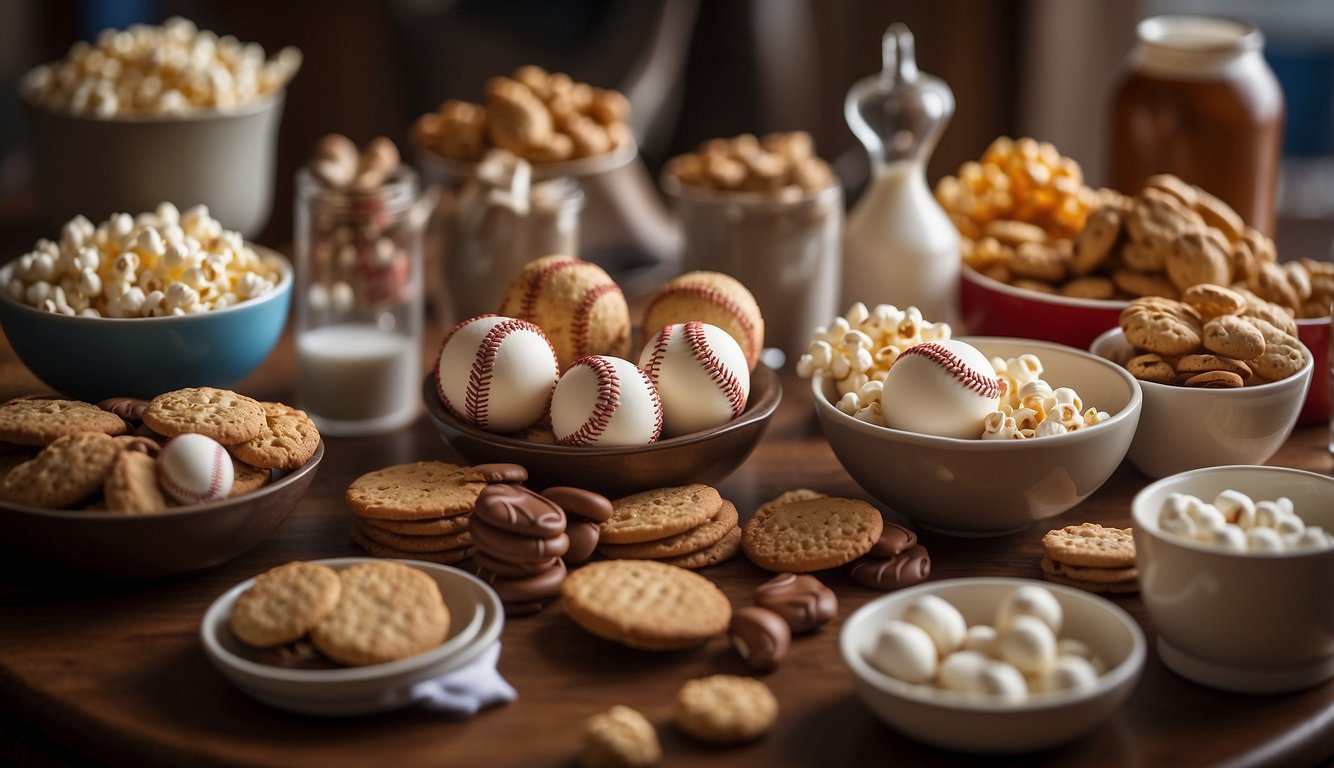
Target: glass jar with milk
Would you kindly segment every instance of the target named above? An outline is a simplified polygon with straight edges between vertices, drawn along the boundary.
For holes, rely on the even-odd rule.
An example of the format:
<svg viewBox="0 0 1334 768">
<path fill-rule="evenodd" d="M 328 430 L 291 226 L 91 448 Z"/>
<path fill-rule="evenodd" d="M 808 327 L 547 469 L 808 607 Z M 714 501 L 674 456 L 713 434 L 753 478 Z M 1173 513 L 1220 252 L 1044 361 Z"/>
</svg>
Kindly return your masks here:
<svg viewBox="0 0 1334 768">
<path fill-rule="evenodd" d="M 333 435 L 357 435 L 388 431 L 410 422 L 418 414 L 423 324 L 422 230 L 418 175 L 409 166 L 399 165 L 382 185 L 371 189 L 329 188 L 306 167 L 297 172 L 295 213 L 297 401 L 323 432 Z"/>
<path fill-rule="evenodd" d="M 855 82 L 845 100 L 845 117 L 853 133 L 865 145 L 871 159 L 872 181 L 847 218 L 844 248 L 842 306 L 861 301 L 869 306 L 886 303 L 903 308 L 916 305 L 926 319 L 957 324 L 960 260 L 958 231 L 934 198 L 925 180 L 925 166 L 956 105 L 951 91 L 946 83 L 917 69 L 912 34 L 905 25 L 896 23 L 883 36 L 883 71 Z"/>
</svg>

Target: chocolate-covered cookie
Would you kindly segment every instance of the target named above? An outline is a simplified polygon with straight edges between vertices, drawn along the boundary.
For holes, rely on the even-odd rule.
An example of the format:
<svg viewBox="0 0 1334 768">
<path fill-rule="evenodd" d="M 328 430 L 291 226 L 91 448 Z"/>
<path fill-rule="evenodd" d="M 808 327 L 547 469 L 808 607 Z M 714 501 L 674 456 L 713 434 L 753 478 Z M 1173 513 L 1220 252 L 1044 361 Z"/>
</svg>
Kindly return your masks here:
<svg viewBox="0 0 1334 768">
<path fill-rule="evenodd" d="M 759 606 L 745 606 L 734 611 L 728 630 L 729 640 L 738 653 L 749 666 L 758 671 L 772 671 L 785 658 L 790 646 L 792 631 L 787 621 L 775 611 Z"/>
<path fill-rule="evenodd" d="M 471 466 L 464 471 L 469 480 L 491 483 L 522 483 L 528 479 L 528 473 L 525 467 L 511 463 L 486 463 Z"/>
<path fill-rule="evenodd" d="M 587 561 L 595 551 L 600 538 L 600 528 L 598 524 L 590 520 L 577 520 L 567 523 L 566 534 L 570 540 L 570 546 L 563 558 L 567 564 L 580 564 Z"/>
<path fill-rule="evenodd" d="M 516 578 L 528 576 L 544 571 L 554 566 L 554 561 L 558 558 L 544 558 L 532 561 L 508 560 L 492 556 L 479 549 L 473 552 L 471 556 L 473 563 L 480 568 L 498 576 L 509 578 Z"/>
<path fill-rule="evenodd" d="M 501 530 L 485 522 L 475 514 L 469 528 L 476 546 L 491 556 L 501 559 L 529 562 L 554 557 L 561 557 L 569 550 L 570 539 L 564 532 L 545 538 L 521 535 Z"/>
<path fill-rule="evenodd" d="M 543 490 L 542 496 L 559 505 L 567 514 L 583 518 L 596 523 L 603 523 L 610 519 L 613 513 L 612 502 L 604 496 L 590 491 L 571 487 L 557 486 Z"/>
<path fill-rule="evenodd" d="M 543 571 L 531 575 L 518 578 L 505 578 L 488 572 L 483 569 L 479 570 L 479 576 L 488 582 L 506 605 L 521 605 L 529 603 L 543 603 L 556 597 L 560 592 L 561 584 L 565 579 L 567 571 L 563 561 L 556 559 L 554 565 Z"/>
<path fill-rule="evenodd" d="M 132 425 L 142 424 L 142 414 L 149 404 L 147 400 L 129 397 L 114 397 L 97 402 L 97 407 L 114 414 Z"/>
<path fill-rule="evenodd" d="M 893 523 L 886 522 L 880 538 L 872 547 L 868 553 L 869 557 L 884 558 L 889 558 L 897 555 L 917 544 L 918 539 L 916 533 L 908 529 Z"/>
<path fill-rule="evenodd" d="M 930 559 L 926 549 L 919 544 L 911 547 L 893 558 L 863 558 L 851 564 L 848 571 L 849 576 L 853 581 L 870 588 L 885 591 L 890 591 L 917 584 L 926 580 L 930 572 Z"/>
<path fill-rule="evenodd" d="M 756 604 L 776 613 L 786 621 L 794 635 L 813 631 L 834 618 L 838 611 L 838 601 L 834 592 L 814 577 L 806 574 L 783 573 L 765 582 L 755 589 L 754 598 Z"/>
<path fill-rule="evenodd" d="M 562 534 L 566 527 L 566 517 L 560 506 L 521 486 L 512 484 L 489 484 L 480 493 L 473 507 L 472 517 L 474 521 L 480 521 L 498 530 L 526 537 L 549 538 Z"/>
</svg>

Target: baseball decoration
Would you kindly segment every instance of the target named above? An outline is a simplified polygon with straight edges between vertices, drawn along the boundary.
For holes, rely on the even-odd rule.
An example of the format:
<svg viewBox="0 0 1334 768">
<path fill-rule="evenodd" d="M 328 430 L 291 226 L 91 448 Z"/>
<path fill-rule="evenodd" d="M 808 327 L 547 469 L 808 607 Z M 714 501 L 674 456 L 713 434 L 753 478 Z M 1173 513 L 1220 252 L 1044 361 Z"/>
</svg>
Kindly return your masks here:
<svg viewBox="0 0 1334 768">
<path fill-rule="evenodd" d="M 986 416 L 997 410 L 1004 388 L 987 357 L 974 347 L 960 340 L 941 340 L 917 344 L 904 350 L 890 368 L 884 381 L 881 402 L 886 426 L 896 429 L 952 438 L 978 438 L 982 433 Z"/>
<path fill-rule="evenodd" d="M 443 340 L 436 371 L 437 391 L 444 405 L 458 417 L 482 429 L 500 433 L 513 432 L 530 426 L 543 417 L 558 376 L 556 355 L 542 330 L 528 321 L 510 317 L 487 315 L 463 321 L 449 332 Z"/>
<path fill-rule="evenodd" d="M 723 329 L 703 322 L 694 321 L 666 326 L 645 346 L 640 358 L 640 366 L 656 387 L 662 402 L 664 424 L 663 435 L 678 436 L 721 425 L 740 415 L 745 408 L 750 388 L 750 379 L 745 354 L 735 340 Z"/>
<path fill-rule="evenodd" d="M 552 396 L 551 413 L 553 433 L 561 445 L 593 445 L 616 446 L 647 444 L 657 440 L 663 428 L 663 410 L 657 389 L 646 373 L 628 360 L 607 356 L 587 356 L 574 362 L 561 377 Z"/>
<path fill-rule="evenodd" d="M 184 433 L 171 438 L 161 448 L 157 457 L 157 467 L 160 484 L 174 500 L 183 504 L 193 504 L 219 500 L 229 496 L 234 480 L 234 470 L 231 457 L 224 447 L 212 438 L 196 433 Z"/>
<path fill-rule="evenodd" d="M 527 320 L 541 328 L 551 343 L 563 372 L 576 360 L 587 355 L 607 355 L 626 357 L 630 348 L 630 324 L 628 306 L 621 289 L 602 268 L 590 262 L 562 255 L 553 255 L 534 260 L 525 265 L 514 278 L 503 295 L 498 314 Z"/>
<path fill-rule="evenodd" d="M 644 333 L 650 334 L 667 325 L 696 320 L 720 327 L 735 339 L 745 353 L 748 371 L 753 371 L 759 362 L 764 340 L 764 321 L 754 296 L 740 281 L 724 273 L 711 271 L 692 271 L 683 274 L 666 283 L 653 294 L 645 309 L 641 325 Z"/>
</svg>

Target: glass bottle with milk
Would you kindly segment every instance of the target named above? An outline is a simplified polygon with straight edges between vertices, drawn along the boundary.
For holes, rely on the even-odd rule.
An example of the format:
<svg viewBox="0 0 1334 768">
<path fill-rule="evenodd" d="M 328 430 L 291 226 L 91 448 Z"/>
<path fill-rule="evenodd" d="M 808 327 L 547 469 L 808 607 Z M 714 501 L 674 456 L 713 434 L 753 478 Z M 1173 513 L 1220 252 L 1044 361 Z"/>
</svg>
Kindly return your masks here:
<svg viewBox="0 0 1334 768">
<path fill-rule="evenodd" d="M 296 175 L 295 255 L 296 259 L 296 346 L 298 366 L 297 402 L 327 435 L 357 435 L 384 432 L 407 424 L 419 413 L 423 322 L 422 235 L 418 176 L 411 168 L 401 164 L 381 186 L 372 189 L 330 188 L 304 167 Z"/>
<path fill-rule="evenodd" d="M 960 267 L 959 234 L 930 191 L 925 178 L 926 164 L 956 105 L 951 90 L 942 80 L 917 70 L 912 34 L 905 25 L 896 23 L 883 36 L 883 71 L 855 82 L 845 100 L 845 117 L 852 131 L 871 155 L 872 181 L 848 216 L 844 246 L 842 306 L 860 301 L 870 306 L 887 302 L 902 308 L 917 306 L 927 320 L 959 323 L 958 295 Z"/>
</svg>

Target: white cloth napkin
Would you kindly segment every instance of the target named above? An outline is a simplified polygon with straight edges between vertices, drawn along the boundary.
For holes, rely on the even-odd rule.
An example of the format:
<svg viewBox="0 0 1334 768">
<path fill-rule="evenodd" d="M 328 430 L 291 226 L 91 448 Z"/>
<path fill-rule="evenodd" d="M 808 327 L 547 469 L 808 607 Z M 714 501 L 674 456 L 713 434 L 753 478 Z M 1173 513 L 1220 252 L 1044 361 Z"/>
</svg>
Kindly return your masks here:
<svg viewBox="0 0 1334 768">
<path fill-rule="evenodd" d="M 425 708 L 462 719 L 470 718 L 483 709 L 513 702 L 517 697 L 517 692 L 500 674 L 497 669 L 502 644 L 498 640 L 470 664 L 435 678 L 414 683 L 407 690 L 404 697 L 409 701 Z"/>
</svg>

